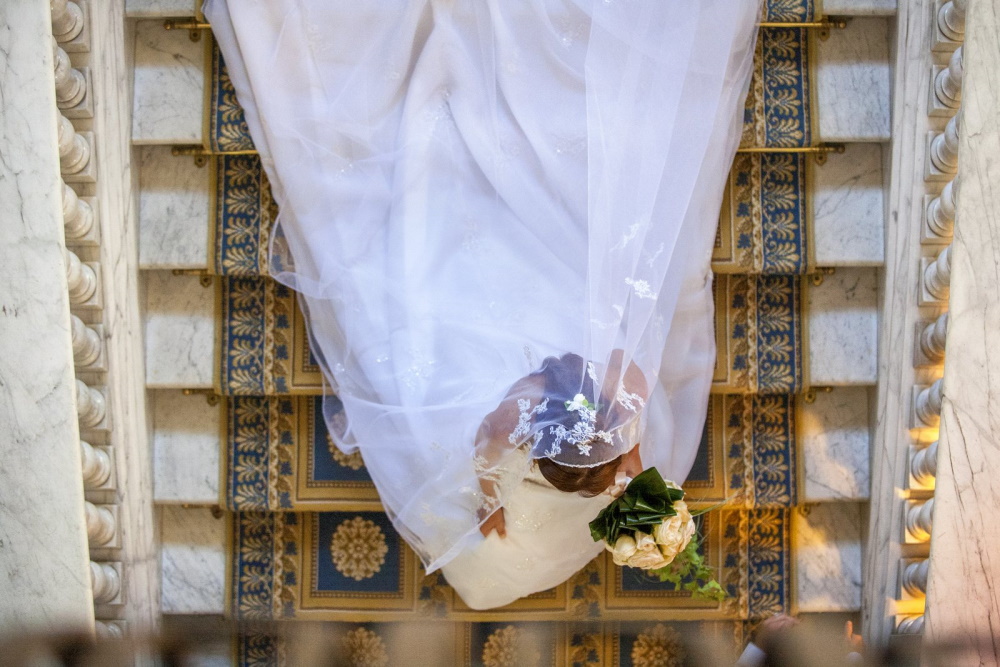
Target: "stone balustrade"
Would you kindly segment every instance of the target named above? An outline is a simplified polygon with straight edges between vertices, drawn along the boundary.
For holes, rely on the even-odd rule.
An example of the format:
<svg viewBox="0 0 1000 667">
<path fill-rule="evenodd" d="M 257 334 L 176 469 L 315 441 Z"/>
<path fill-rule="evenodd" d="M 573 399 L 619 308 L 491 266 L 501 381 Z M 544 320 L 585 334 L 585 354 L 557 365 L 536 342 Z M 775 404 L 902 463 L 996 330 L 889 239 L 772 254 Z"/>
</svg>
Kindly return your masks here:
<svg viewBox="0 0 1000 667">
<path fill-rule="evenodd" d="M 901 578 L 901 584 L 906 593 L 915 598 L 924 598 L 926 594 L 930 560 L 925 558 L 908 563 L 903 570 Z"/>
<path fill-rule="evenodd" d="M 101 339 L 99 334 L 92 328 L 86 325 L 79 317 L 71 314 L 71 333 L 75 365 L 79 367 L 86 367 L 91 365 L 99 358 L 101 351 Z"/>
<path fill-rule="evenodd" d="M 910 471 L 914 479 L 923 485 L 928 486 L 933 483 L 937 473 L 937 461 L 938 441 L 935 441 L 924 448 L 917 450 L 911 458 Z"/>
<path fill-rule="evenodd" d="M 935 426 L 939 423 L 943 398 L 943 385 L 942 380 L 938 379 L 930 386 L 919 391 L 916 398 L 915 405 L 915 414 L 921 425 L 931 427 Z"/>
<path fill-rule="evenodd" d="M 930 159 L 933 167 L 943 174 L 955 174 L 958 170 L 958 155 L 960 124 L 961 115 L 957 114 L 948 121 L 944 131 L 934 136 L 931 142 L 930 151 Z"/>
<path fill-rule="evenodd" d="M 931 539 L 934 502 L 933 497 L 925 502 L 912 504 L 906 509 L 905 522 L 906 529 L 910 537 L 916 542 L 926 542 Z"/>
<path fill-rule="evenodd" d="M 76 380 L 78 417 L 81 426 L 94 428 L 104 420 L 106 413 L 106 404 L 103 394 L 99 391 L 90 387 L 80 380 Z"/>
<path fill-rule="evenodd" d="M 93 297 L 97 288 L 97 275 L 91 267 L 81 262 L 79 258 L 73 251 L 66 249 L 65 255 L 68 288 L 71 304 L 78 305 L 85 303 Z"/>
<path fill-rule="evenodd" d="M 899 634 L 907 635 L 908 634 L 920 634 L 923 632 L 924 622 L 924 614 L 919 615 L 907 616 L 901 620 L 897 626 L 896 631 Z"/>
<path fill-rule="evenodd" d="M 944 36 L 950 40 L 960 42 L 964 40 L 965 32 L 965 23 L 967 4 L 967 0 L 950 0 L 943 4 L 937 15 L 937 27 Z"/>
<path fill-rule="evenodd" d="M 70 241 L 82 239 L 90 233 L 94 226 L 95 220 L 94 211 L 88 202 L 80 198 L 72 188 L 63 183 L 62 190 L 64 227 L 66 238 Z"/>
<path fill-rule="evenodd" d="M 939 196 L 932 199 L 927 210 L 927 223 L 930 230 L 935 236 L 942 238 L 952 238 L 955 218 L 955 179 L 947 183 Z"/>
<path fill-rule="evenodd" d="M 80 440 L 83 482 L 86 489 L 94 489 L 100 487 L 108 482 L 112 473 L 110 456 L 104 449 L 92 446 L 89 442 Z"/>
<path fill-rule="evenodd" d="M 90 568 L 93 597 L 95 604 L 106 604 L 115 600 L 121 592 L 121 578 L 117 569 L 112 564 L 90 561 Z"/>
<path fill-rule="evenodd" d="M 933 298 L 940 301 L 948 300 L 951 277 L 951 246 L 949 245 L 942 250 L 933 261 L 928 264 L 923 273 L 923 285 L 927 293 Z"/>
<path fill-rule="evenodd" d="M 934 321 L 926 326 L 921 333 L 919 337 L 919 343 L 921 351 L 928 360 L 935 361 L 940 361 L 944 359 L 945 351 L 946 336 L 948 324 L 948 314 L 946 311 Z"/>
<path fill-rule="evenodd" d="M 84 25 L 83 13 L 79 5 L 71 0 L 50 0 L 52 36 L 61 44 L 72 40 L 79 36 L 83 29 Z"/>
<path fill-rule="evenodd" d="M 53 38 L 53 54 L 55 69 L 54 73 L 55 79 L 57 105 L 59 109 L 66 109 L 74 107 L 81 103 L 86 95 L 86 80 L 84 75 L 80 70 L 73 68 L 68 54 L 59 45 L 57 41 Z"/>
<path fill-rule="evenodd" d="M 115 517 L 109 509 L 95 505 L 88 501 L 85 505 L 85 514 L 89 543 L 92 548 L 106 546 L 114 539 L 116 531 L 115 522 Z"/>
<path fill-rule="evenodd" d="M 61 114 L 57 114 L 58 124 L 58 141 L 61 172 L 65 174 L 77 174 L 86 168 L 91 158 L 91 147 L 84 136 L 77 133 L 70 120 Z"/>
<path fill-rule="evenodd" d="M 963 47 L 958 47 L 950 57 L 948 66 L 943 69 L 935 76 L 934 87 L 935 96 L 938 102 L 945 107 L 957 110 L 961 102 L 962 79 L 964 74 L 962 65 Z"/>
</svg>

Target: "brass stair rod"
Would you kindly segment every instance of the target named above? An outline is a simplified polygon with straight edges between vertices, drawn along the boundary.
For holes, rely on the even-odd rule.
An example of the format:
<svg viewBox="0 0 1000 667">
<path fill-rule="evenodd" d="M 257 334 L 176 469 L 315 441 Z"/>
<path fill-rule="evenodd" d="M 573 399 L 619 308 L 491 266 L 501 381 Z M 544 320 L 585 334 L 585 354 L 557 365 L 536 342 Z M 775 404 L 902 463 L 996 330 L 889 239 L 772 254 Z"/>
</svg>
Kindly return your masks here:
<svg viewBox="0 0 1000 667">
<path fill-rule="evenodd" d="M 844 144 L 829 143 L 817 144 L 819 145 L 796 147 L 746 147 L 737 149 L 739 153 L 762 153 L 815 154 L 842 153 L 846 150 Z M 212 151 L 199 146 L 174 146 L 170 152 L 175 156 L 191 156 L 200 157 L 223 156 L 257 155 L 258 151 L 254 149 L 227 151 Z"/>
</svg>

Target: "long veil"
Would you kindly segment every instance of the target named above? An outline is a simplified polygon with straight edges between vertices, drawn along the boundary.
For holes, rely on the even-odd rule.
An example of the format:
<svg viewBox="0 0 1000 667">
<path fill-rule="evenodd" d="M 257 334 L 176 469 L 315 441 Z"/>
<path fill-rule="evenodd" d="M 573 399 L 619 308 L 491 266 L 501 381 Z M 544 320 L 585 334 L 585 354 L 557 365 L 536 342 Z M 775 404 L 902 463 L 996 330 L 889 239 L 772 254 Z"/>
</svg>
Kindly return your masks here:
<svg viewBox="0 0 1000 667">
<path fill-rule="evenodd" d="M 359 448 L 388 514 L 429 570 L 437 569 L 478 536 L 478 524 L 526 474 L 526 460 L 547 455 L 568 465 L 597 465 L 634 445 L 615 436 L 633 419 L 643 420 L 644 435 L 666 459 L 673 447 L 664 415 L 630 407 L 623 376 L 636 367 L 654 394 L 672 365 L 663 348 L 693 270 L 704 285 L 724 184 L 738 141 L 761 0 L 700 0 L 683 3 L 635 0 L 382 0 L 366 3 L 331 0 L 208 0 L 205 6 L 281 210 L 270 262 L 276 279 L 296 289 L 310 328 L 312 352 L 344 408 L 346 420 L 328 420 L 335 441 L 345 452 Z M 506 447 L 481 448 L 483 419 L 506 400 L 517 406 Z M 575 412 L 592 440 L 575 439 L 564 416 Z M 686 476 L 695 452 L 688 444 L 674 476 Z M 531 457 L 510 456 L 516 447 L 529 447 Z"/>
</svg>

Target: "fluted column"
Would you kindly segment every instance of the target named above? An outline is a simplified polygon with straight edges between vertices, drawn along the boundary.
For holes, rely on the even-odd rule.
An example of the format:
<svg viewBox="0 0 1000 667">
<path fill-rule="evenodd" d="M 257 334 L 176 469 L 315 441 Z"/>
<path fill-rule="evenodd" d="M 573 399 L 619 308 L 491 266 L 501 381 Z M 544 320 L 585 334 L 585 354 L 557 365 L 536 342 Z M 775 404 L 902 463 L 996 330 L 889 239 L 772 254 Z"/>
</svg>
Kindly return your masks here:
<svg viewBox="0 0 1000 667">
<path fill-rule="evenodd" d="M 905 522 L 907 531 L 912 538 L 918 542 L 926 542 L 930 540 L 932 529 L 932 520 L 934 503 L 934 499 L 932 498 L 922 503 L 917 503 L 912 505 L 907 508 Z"/>
<path fill-rule="evenodd" d="M 948 174 L 955 174 L 958 170 L 958 158 L 960 123 L 961 114 L 955 114 L 948 122 L 944 131 L 934 137 L 931 143 L 930 152 L 930 159 L 935 168 L 941 172 Z"/>
<path fill-rule="evenodd" d="M 90 159 L 90 147 L 86 139 L 76 132 L 71 122 L 63 114 L 58 114 L 58 138 L 61 173 L 66 174 L 75 174 L 84 170 Z"/>
<path fill-rule="evenodd" d="M 78 417 L 81 425 L 85 427 L 94 427 L 101 423 L 105 416 L 106 408 L 104 397 L 100 392 L 88 386 L 80 380 L 76 380 Z"/>
<path fill-rule="evenodd" d="M 941 104 L 952 109 L 958 109 L 961 102 L 961 96 L 963 72 L 962 60 L 963 56 L 963 47 L 958 47 L 950 57 L 948 66 L 939 72 L 935 78 L 934 87 L 935 96 Z"/>
<path fill-rule="evenodd" d="M 98 604 L 103 604 L 113 601 L 118 595 L 121 588 L 121 581 L 117 570 L 109 564 L 91 561 L 90 565 L 91 581 L 92 585 L 94 602 Z"/>
<path fill-rule="evenodd" d="M 940 252 L 933 262 L 928 264 L 923 274 L 924 287 L 935 299 L 943 301 L 948 299 L 951 279 L 951 246 L 949 245 Z"/>
<path fill-rule="evenodd" d="M 70 0 L 50 0 L 52 34 L 58 42 L 63 43 L 76 38 L 81 32 L 84 26 L 84 19 L 82 11 L 78 4 Z"/>
<path fill-rule="evenodd" d="M 921 350 L 928 359 L 934 361 L 939 361 L 943 359 L 945 355 L 945 350 L 946 336 L 948 324 L 948 312 L 941 314 L 934 322 L 927 325 L 921 333 L 919 342 Z"/>
<path fill-rule="evenodd" d="M 910 471 L 914 479 L 922 484 L 927 485 L 934 481 L 937 473 L 937 463 L 938 441 L 935 441 L 928 446 L 915 452 L 911 460 L 910 467 Z"/>
<path fill-rule="evenodd" d="M 85 502 L 85 515 L 89 542 L 91 547 L 99 547 L 104 546 L 111 542 L 115 535 L 115 518 L 111 511 L 106 508 L 97 506 L 89 502 Z"/>
<path fill-rule="evenodd" d="M 84 98 L 86 93 L 86 81 L 84 75 L 78 70 L 72 67 L 68 54 L 53 39 L 53 54 L 55 69 L 55 81 L 57 105 L 61 110 L 73 107 L 80 103 Z"/>
<path fill-rule="evenodd" d="M 108 481 L 112 473 L 110 457 L 103 449 L 93 447 L 90 443 L 80 440 L 83 479 L 85 488 L 89 489 L 98 488 Z"/>
<path fill-rule="evenodd" d="M 907 593 L 911 596 L 917 598 L 925 597 L 926 591 L 929 567 L 929 559 L 922 559 L 908 564 L 903 571 L 901 579 L 902 586 Z"/>
<path fill-rule="evenodd" d="M 931 231 L 936 235 L 943 238 L 952 238 L 955 218 L 955 179 L 947 183 L 939 196 L 931 200 L 927 210 L 927 221 Z"/>
<path fill-rule="evenodd" d="M 65 252 L 68 290 L 71 302 L 75 305 L 84 303 L 94 296 L 97 286 L 97 276 L 91 267 L 82 263 L 73 251 L 66 249 Z"/>
<path fill-rule="evenodd" d="M 949 39 L 955 41 L 963 41 L 965 34 L 965 21 L 967 5 L 967 0 L 950 0 L 944 4 L 938 12 L 937 21 L 939 30 Z"/>
</svg>

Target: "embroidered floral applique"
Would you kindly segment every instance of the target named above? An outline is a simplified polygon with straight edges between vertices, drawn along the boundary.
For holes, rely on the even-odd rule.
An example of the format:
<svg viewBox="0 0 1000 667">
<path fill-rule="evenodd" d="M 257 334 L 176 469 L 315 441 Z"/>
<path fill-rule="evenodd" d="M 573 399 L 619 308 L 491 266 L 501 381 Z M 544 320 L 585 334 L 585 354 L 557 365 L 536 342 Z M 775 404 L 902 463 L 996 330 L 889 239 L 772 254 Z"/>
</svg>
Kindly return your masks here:
<svg viewBox="0 0 1000 667">
<path fill-rule="evenodd" d="M 540 402 L 535 408 L 531 409 L 531 403 L 529 399 L 518 399 L 519 417 L 519 422 L 509 437 L 509 443 L 515 446 L 523 436 L 527 435 L 530 429 L 530 422 L 532 417 L 546 410 L 548 405 L 548 397 Z"/>
</svg>

